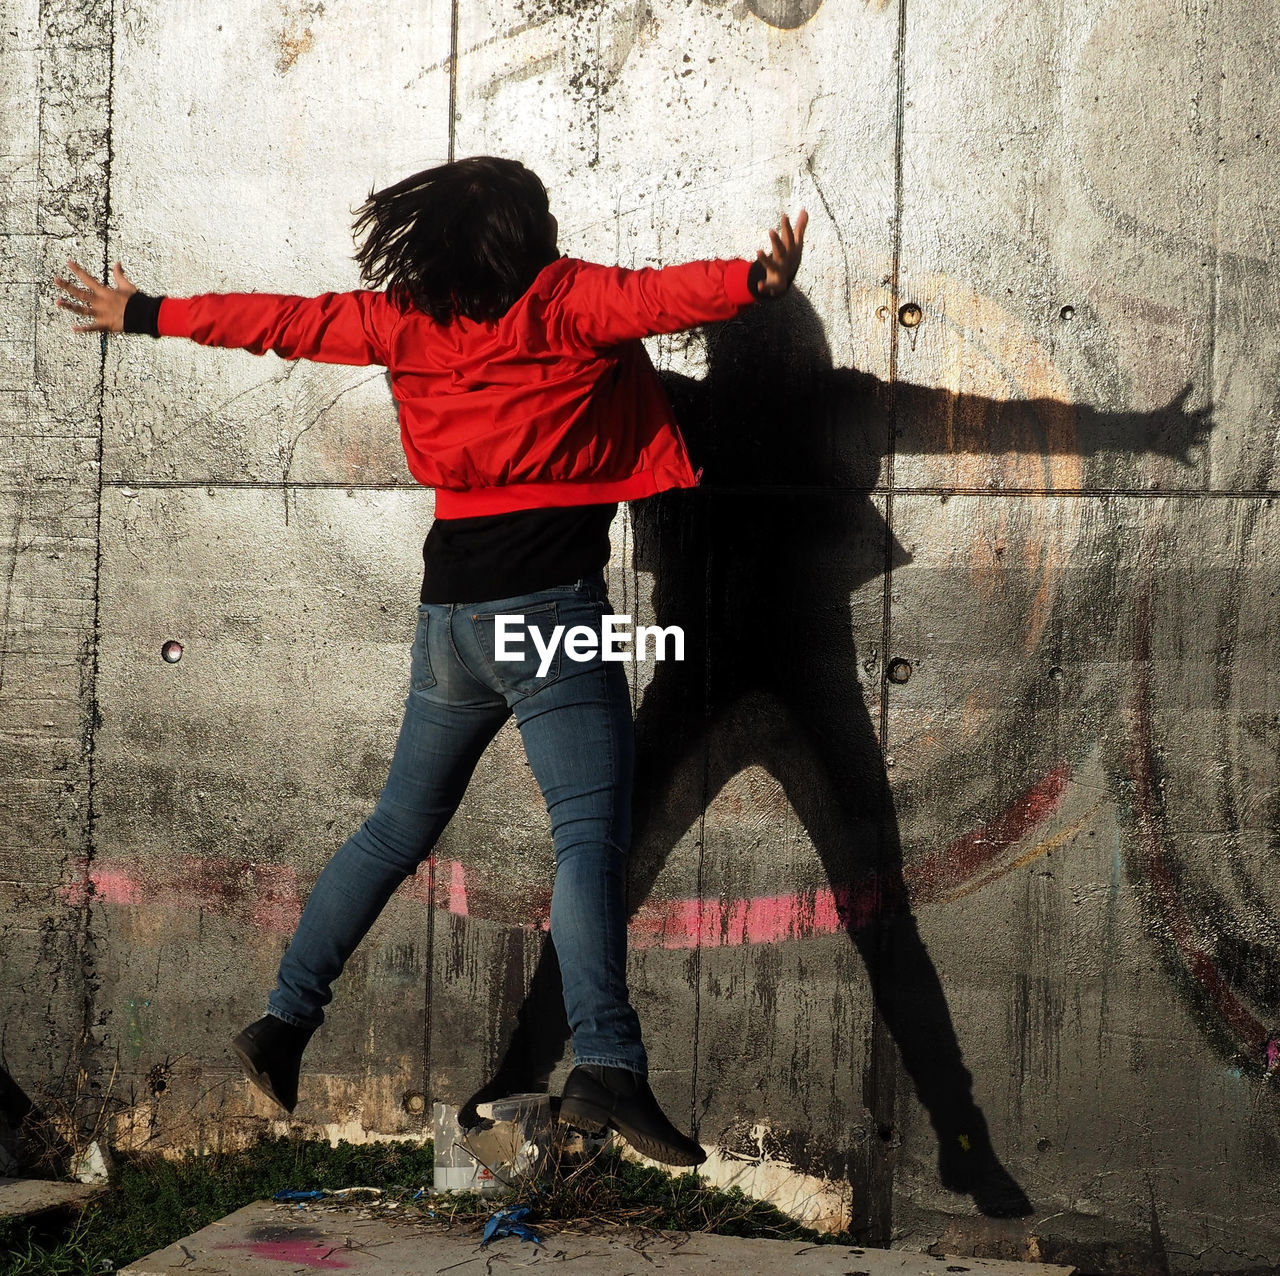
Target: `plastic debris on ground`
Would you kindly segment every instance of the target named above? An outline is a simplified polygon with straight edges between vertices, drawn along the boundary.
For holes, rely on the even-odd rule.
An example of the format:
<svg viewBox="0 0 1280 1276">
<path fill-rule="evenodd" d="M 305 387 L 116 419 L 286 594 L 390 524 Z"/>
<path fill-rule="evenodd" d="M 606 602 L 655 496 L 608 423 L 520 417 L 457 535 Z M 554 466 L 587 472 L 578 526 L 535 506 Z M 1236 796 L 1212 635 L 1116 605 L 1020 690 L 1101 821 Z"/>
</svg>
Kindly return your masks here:
<svg viewBox="0 0 1280 1276">
<path fill-rule="evenodd" d="M 382 1189 L 374 1187 L 349 1187 L 340 1189 L 283 1190 L 275 1193 L 272 1199 L 277 1202 L 303 1202 L 319 1200 L 329 1197 L 340 1197 L 355 1193 L 366 1193 L 378 1196 L 382 1196 Z"/>
<path fill-rule="evenodd" d="M 480 1244 L 482 1248 L 488 1245 L 491 1240 L 510 1235 L 516 1236 L 523 1240 L 541 1244 L 541 1238 L 527 1225 L 521 1221 L 529 1212 L 529 1206 L 521 1206 L 496 1210 L 490 1217 L 485 1226 Z"/>
</svg>

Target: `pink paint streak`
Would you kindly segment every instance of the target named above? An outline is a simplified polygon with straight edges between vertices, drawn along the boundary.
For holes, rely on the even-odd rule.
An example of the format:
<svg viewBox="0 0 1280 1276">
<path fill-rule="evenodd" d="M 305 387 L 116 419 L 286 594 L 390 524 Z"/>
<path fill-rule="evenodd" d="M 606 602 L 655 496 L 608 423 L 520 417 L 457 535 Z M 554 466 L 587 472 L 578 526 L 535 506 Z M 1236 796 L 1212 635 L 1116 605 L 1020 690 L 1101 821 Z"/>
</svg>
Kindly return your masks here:
<svg viewBox="0 0 1280 1276">
<path fill-rule="evenodd" d="M 1061 764 L 1023 794 L 1001 816 L 907 866 L 901 874 L 870 875 L 858 882 L 806 892 L 763 896 L 730 902 L 692 899 L 646 901 L 632 920 L 629 933 L 632 947 L 693 948 L 776 942 L 862 929 L 878 918 L 895 915 L 912 906 L 943 898 L 982 873 L 997 877 L 1005 854 L 1059 807 L 1070 769 Z"/>
<path fill-rule="evenodd" d="M 285 1238 L 278 1240 L 221 1244 L 214 1247 L 219 1250 L 241 1250 L 267 1260 L 301 1265 L 314 1269 L 346 1269 L 352 1265 L 348 1262 L 332 1257 L 335 1247 L 326 1243 L 303 1238 Z"/>
<path fill-rule="evenodd" d="M 135 876 L 122 868 L 98 868 L 90 873 L 89 878 L 63 888 L 62 893 L 64 899 L 76 906 L 81 906 L 94 897 L 112 904 L 130 906 L 143 902 L 141 881 Z"/>
<path fill-rule="evenodd" d="M 448 904 L 449 912 L 464 917 L 468 915 L 468 905 L 465 881 L 465 871 L 463 865 L 457 861 L 449 861 L 449 889 Z"/>
<path fill-rule="evenodd" d="M 1070 772 L 1065 764 L 1053 769 L 994 819 L 905 867 L 901 874 L 869 875 L 855 883 L 730 901 L 679 898 L 647 901 L 630 921 L 630 942 L 635 947 L 677 949 L 771 943 L 861 929 L 878 918 L 895 915 L 914 905 L 944 899 L 968 883 L 993 879 L 1008 869 L 1007 852 L 1059 807 Z M 89 897 L 120 907 L 181 909 L 240 915 L 259 932 L 291 935 L 301 914 L 302 898 L 296 873 L 290 866 L 186 857 L 164 879 L 143 879 L 134 869 L 95 860 L 86 881 L 62 888 L 63 898 L 78 905 Z M 457 917 L 472 917 L 465 865 L 453 860 L 441 864 L 432 859 L 400 889 L 402 897 L 425 905 L 436 904 Z M 530 924 L 547 929 L 547 904 Z M 488 911 L 482 896 L 481 918 Z"/>
<path fill-rule="evenodd" d="M 77 907 L 93 899 L 119 907 L 147 907 L 186 911 L 201 911 L 242 917 L 255 928 L 273 933 L 293 933 L 302 911 L 297 872 L 289 865 L 203 858 L 188 856 L 175 859 L 165 873 L 144 878 L 134 869 L 115 862 L 93 862 L 85 879 L 60 888 L 60 897 Z"/>
</svg>

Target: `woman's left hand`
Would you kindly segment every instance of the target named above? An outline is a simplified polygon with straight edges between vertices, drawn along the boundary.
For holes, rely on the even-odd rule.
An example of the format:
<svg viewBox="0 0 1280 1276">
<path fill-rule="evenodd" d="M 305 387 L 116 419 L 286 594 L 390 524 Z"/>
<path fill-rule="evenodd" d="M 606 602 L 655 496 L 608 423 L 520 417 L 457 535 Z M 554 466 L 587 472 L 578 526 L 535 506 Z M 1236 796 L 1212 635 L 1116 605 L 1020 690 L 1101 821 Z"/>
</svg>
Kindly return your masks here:
<svg viewBox="0 0 1280 1276">
<path fill-rule="evenodd" d="M 67 261 L 68 268 L 75 277 L 75 281 L 58 277 L 54 281 L 68 295 L 57 299 L 56 305 L 90 321 L 74 325 L 73 331 L 79 333 L 102 332 L 122 332 L 125 306 L 129 296 L 136 292 L 137 288 L 125 273 L 117 260 L 113 267 L 114 287 L 101 284 L 75 261 Z"/>
<path fill-rule="evenodd" d="M 767 298 L 776 298 L 787 291 L 798 270 L 802 254 L 804 233 L 808 220 L 808 213 L 802 208 L 793 227 L 786 213 L 782 215 L 779 229 L 769 231 L 772 252 L 766 254 L 762 249 L 757 252 L 757 260 L 764 270 L 764 276 L 757 295 Z"/>
</svg>

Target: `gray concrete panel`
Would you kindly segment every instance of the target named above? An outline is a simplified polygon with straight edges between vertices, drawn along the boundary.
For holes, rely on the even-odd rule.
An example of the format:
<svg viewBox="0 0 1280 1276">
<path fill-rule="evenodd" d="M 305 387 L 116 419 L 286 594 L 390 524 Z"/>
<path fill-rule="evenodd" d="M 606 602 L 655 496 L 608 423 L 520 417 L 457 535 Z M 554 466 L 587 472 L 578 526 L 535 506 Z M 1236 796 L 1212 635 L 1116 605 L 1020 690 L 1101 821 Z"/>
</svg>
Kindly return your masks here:
<svg viewBox="0 0 1280 1276">
<path fill-rule="evenodd" d="M 196 1119 L 230 1119 L 245 1109 L 272 1116 L 271 1106 L 245 1086 L 225 1045 L 230 1035 L 263 1012 L 280 956 L 319 868 L 371 810 L 385 778 L 407 683 L 422 529 L 430 518 L 430 493 L 331 490 L 111 488 L 106 491 L 100 651 L 98 762 L 103 794 L 94 874 L 99 928 L 114 958 L 99 999 L 124 1071 L 145 1090 L 162 1069 L 163 1126 L 180 1142 Z M 308 1057 L 318 1083 L 303 1089 L 300 1117 L 328 1125 L 356 1104 L 371 1128 L 399 1131 L 410 1118 L 400 1107 L 404 1093 L 420 1090 L 427 923 L 422 884 L 411 881 L 343 978 L 333 1029 L 320 1034 Z M 367 1095 L 366 1047 L 381 1079 Z M 184 648 L 177 664 L 161 658 L 170 640 Z M 367 995 L 378 1008 L 356 1010 Z"/>
<path fill-rule="evenodd" d="M 93 761 L 97 523 L 96 431 L 91 411 L 101 384 L 98 351 L 69 351 L 47 298 L 49 276 L 70 253 L 98 258 L 106 213 L 100 166 L 106 154 L 109 16 L 59 4 L 9 3 L 0 15 L 0 111 L 5 121 L 4 192 L 0 242 L 0 419 L 5 441 L 0 450 L 0 973 L 0 1075 L 8 1125 L 33 1104 L 21 1141 L 23 1153 L 59 1163 L 68 1130 L 101 1112 L 103 1080 L 82 1068 L 98 1029 L 90 1005 L 96 982 L 95 951 L 85 932 L 85 878 L 93 850 Z"/>
<path fill-rule="evenodd" d="M 1274 754 L 1266 747 L 1274 690 L 1266 668 L 1240 667 L 1237 644 L 1269 650 L 1277 618 L 1269 583 L 1273 577 L 1266 501 L 1219 499 L 897 495 L 895 528 L 912 560 L 893 574 L 893 647 L 914 659 L 910 681 L 889 688 L 888 747 L 911 898 L 929 951 L 944 977 L 952 1020 L 996 1145 L 1041 1212 L 1062 1211 L 1059 1236 L 1081 1244 L 1132 1246 L 1154 1217 L 1169 1251 L 1194 1243 L 1228 1249 L 1234 1201 L 1249 1188 L 1224 1168 L 1265 1154 L 1268 1097 L 1258 1090 L 1275 1066 L 1272 872 Z M 912 1196 L 895 1217 L 946 1207 L 926 1185 L 937 1145 L 912 1086 L 903 1088 L 900 1190 Z M 1176 1178 L 1151 1170 L 1175 1161 L 1182 1167 Z M 1172 1054 L 1156 1043 L 1167 1034 L 1181 1043 Z"/>
<path fill-rule="evenodd" d="M 706 587 L 712 615 L 727 619 L 706 629 L 707 698 L 698 824 L 698 890 L 695 1108 L 704 1139 L 741 1158 L 763 1158 L 826 1182 L 856 1178 L 854 1211 L 863 1206 L 865 1176 L 850 1169 L 875 1142 L 874 1017 L 865 971 L 843 933 L 841 915 L 881 867 L 887 794 L 880 757 L 883 601 L 881 574 L 892 547 L 879 500 L 839 495 L 801 502 L 763 490 L 752 498 L 773 507 L 762 519 L 772 541 L 789 546 L 786 559 L 759 552 L 760 542 L 738 533 L 710 558 Z M 812 1087 L 822 1094 L 822 1117 L 798 1140 L 787 1113 L 808 1102 Z M 712 514 L 740 527 L 740 501 L 711 494 Z M 807 528 L 808 536 L 774 536 L 777 527 Z"/>
<path fill-rule="evenodd" d="M 810 207 L 816 236 L 842 255 L 843 271 L 816 273 L 805 296 L 746 323 L 649 343 L 681 415 L 707 495 L 678 496 L 637 512 L 630 545 L 638 619 L 685 626 L 691 652 L 685 665 L 637 669 L 639 777 L 632 877 L 632 995 L 649 1030 L 655 1088 L 674 1113 L 706 1113 L 696 1081 L 700 990 L 697 955 L 706 802 L 754 758 L 750 738 L 770 707 L 739 686 L 731 706 L 706 701 L 704 680 L 733 679 L 746 661 L 769 662 L 766 632 L 777 622 L 746 605 L 763 573 L 800 570 L 822 553 L 848 558 L 854 586 L 875 574 L 887 548 L 882 517 L 848 520 L 866 498 L 834 503 L 805 541 L 783 534 L 781 551 L 763 548 L 785 525 L 800 526 L 804 498 L 788 488 L 871 486 L 887 439 L 887 420 L 870 382 L 849 376 L 851 365 L 886 376 L 888 343 L 854 315 L 880 304 L 889 261 L 892 202 L 892 19 L 866 10 L 851 24 L 832 12 L 789 32 L 745 12 L 673 5 L 621 7 L 499 4 L 460 10 L 456 152 L 514 151 L 544 177 L 567 253 L 632 266 L 659 265 L 703 255 L 749 255 L 781 211 Z M 849 95 L 799 96 L 801 77 L 828 66 L 833 83 L 855 59 L 869 72 L 849 83 Z M 856 605 L 868 636 L 864 656 L 873 670 L 880 633 L 880 589 L 872 586 Z M 849 629 L 848 598 L 831 579 L 821 612 L 836 632 Z M 778 385 L 753 384 L 750 369 L 784 349 Z M 752 899 L 767 887 L 735 874 L 731 898 Z M 703 620 L 707 597 L 733 598 L 719 620 Z M 745 520 L 760 523 L 749 545 L 737 541 Z M 544 1070 L 558 1051 L 532 1048 Z M 622 601 L 630 612 L 630 577 L 623 577 Z M 808 861 L 805 885 L 821 871 Z"/>
<path fill-rule="evenodd" d="M 437 0 L 414 8 L 413 21 L 386 22 L 382 12 L 352 3 L 263 5 L 243 0 L 211 6 L 130 4 L 116 31 L 112 177 L 113 255 L 121 256 L 143 290 L 180 296 L 206 291 L 255 291 L 308 294 L 357 286 L 351 214 L 371 190 L 441 161 L 447 154 L 449 8 Z M 377 369 L 326 367 L 140 340 L 112 343 L 104 417 L 106 474 L 114 479 L 409 483 L 384 373 Z"/>
<path fill-rule="evenodd" d="M 916 329 L 900 329 L 898 373 L 903 380 L 947 392 L 923 421 L 901 420 L 897 478 L 915 485 L 1158 488 L 1257 487 L 1257 448 L 1268 448 L 1266 370 L 1276 362 L 1270 315 L 1275 253 L 1242 189 L 1256 181 L 1274 114 L 1267 39 L 1234 47 L 1241 16 L 1229 5 L 1176 13 L 1156 4 L 1104 15 L 1085 4 L 1053 13 L 996 6 L 979 11 L 911 12 L 907 20 L 904 122 L 901 302 L 919 304 L 925 317 Z M 976 399 L 1060 399 L 1078 405 L 1074 415 L 1046 404 L 1035 410 L 965 402 Z M 1184 413 L 1211 403 L 1214 429 L 1201 447 Z M 1189 386 L 1182 414 L 1166 409 Z M 982 49 L 984 74 L 971 74 L 976 49 Z"/>
</svg>

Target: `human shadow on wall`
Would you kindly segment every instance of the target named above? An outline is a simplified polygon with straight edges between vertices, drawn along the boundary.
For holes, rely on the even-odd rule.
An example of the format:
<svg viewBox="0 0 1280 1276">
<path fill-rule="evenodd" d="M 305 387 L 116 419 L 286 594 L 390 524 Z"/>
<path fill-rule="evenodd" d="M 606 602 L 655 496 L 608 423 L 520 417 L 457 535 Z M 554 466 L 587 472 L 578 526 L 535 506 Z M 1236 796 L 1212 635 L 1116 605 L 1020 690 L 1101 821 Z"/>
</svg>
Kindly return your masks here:
<svg viewBox="0 0 1280 1276">
<path fill-rule="evenodd" d="M 33 1102 L 4 1065 L 0 1063 L 0 1177 L 26 1170 L 59 1175 L 67 1173 L 74 1155 L 74 1149 L 55 1122 Z"/>
<path fill-rule="evenodd" d="M 750 765 L 761 765 L 778 781 L 816 848 L 836 903 L 837 917 L 865 963 L 875 1007 L 938 1137 L 940 1180 L 989 1215 L 1025 1215 L 1031 1203 L 999 1161 L 973 1093 L 939 977 L 916 926 L 904 878 L 898 818 L 878 737 L 864 698 L 850 616 L 852 594 L 910 560 L 871 499 L 895 422 L 911 422 L 912 450 L 958 449 L 1186 454 L 1204 438 L 1209 413 L 1185 411 L 1186 390 L 1161 412 L 1108 414 L 1052 400 L 997 401 L 902 383 L 892 386 L 857 370 L 833 368 L 820 322 L 807 300 L 794 292 L 709 331 L 706 379 L 663 377 L 704 484 L 695 491 L 669 493 L 632 506 L 636 567 L 654 575 L 652 606 L 658 623 L 684 627 L 686 659 L 658 663 L 636 714 L 637 766 L 629 889 L 632 913 L 645 902 L 668 855 L 728 782 Z M 476 1120 L 475 1103 L 514 1091 L 544 1089 L 568 1038 L 554 947 L 547 941 L 497 1072 L 459 1113 L 464 1124 Z M 821 1153 L 804 1169 L 854 1182 L 856 1200 L 872 1197 L 883 1228 L 891 1185 L 883 1168 L 894 1117 L 892 1069 L 873 1048 L 861 1095 L 878 1133 L 858 1154 Z M 872 653 L 864 668 L 882 680 L 887 653 Z"/>
</svg>

